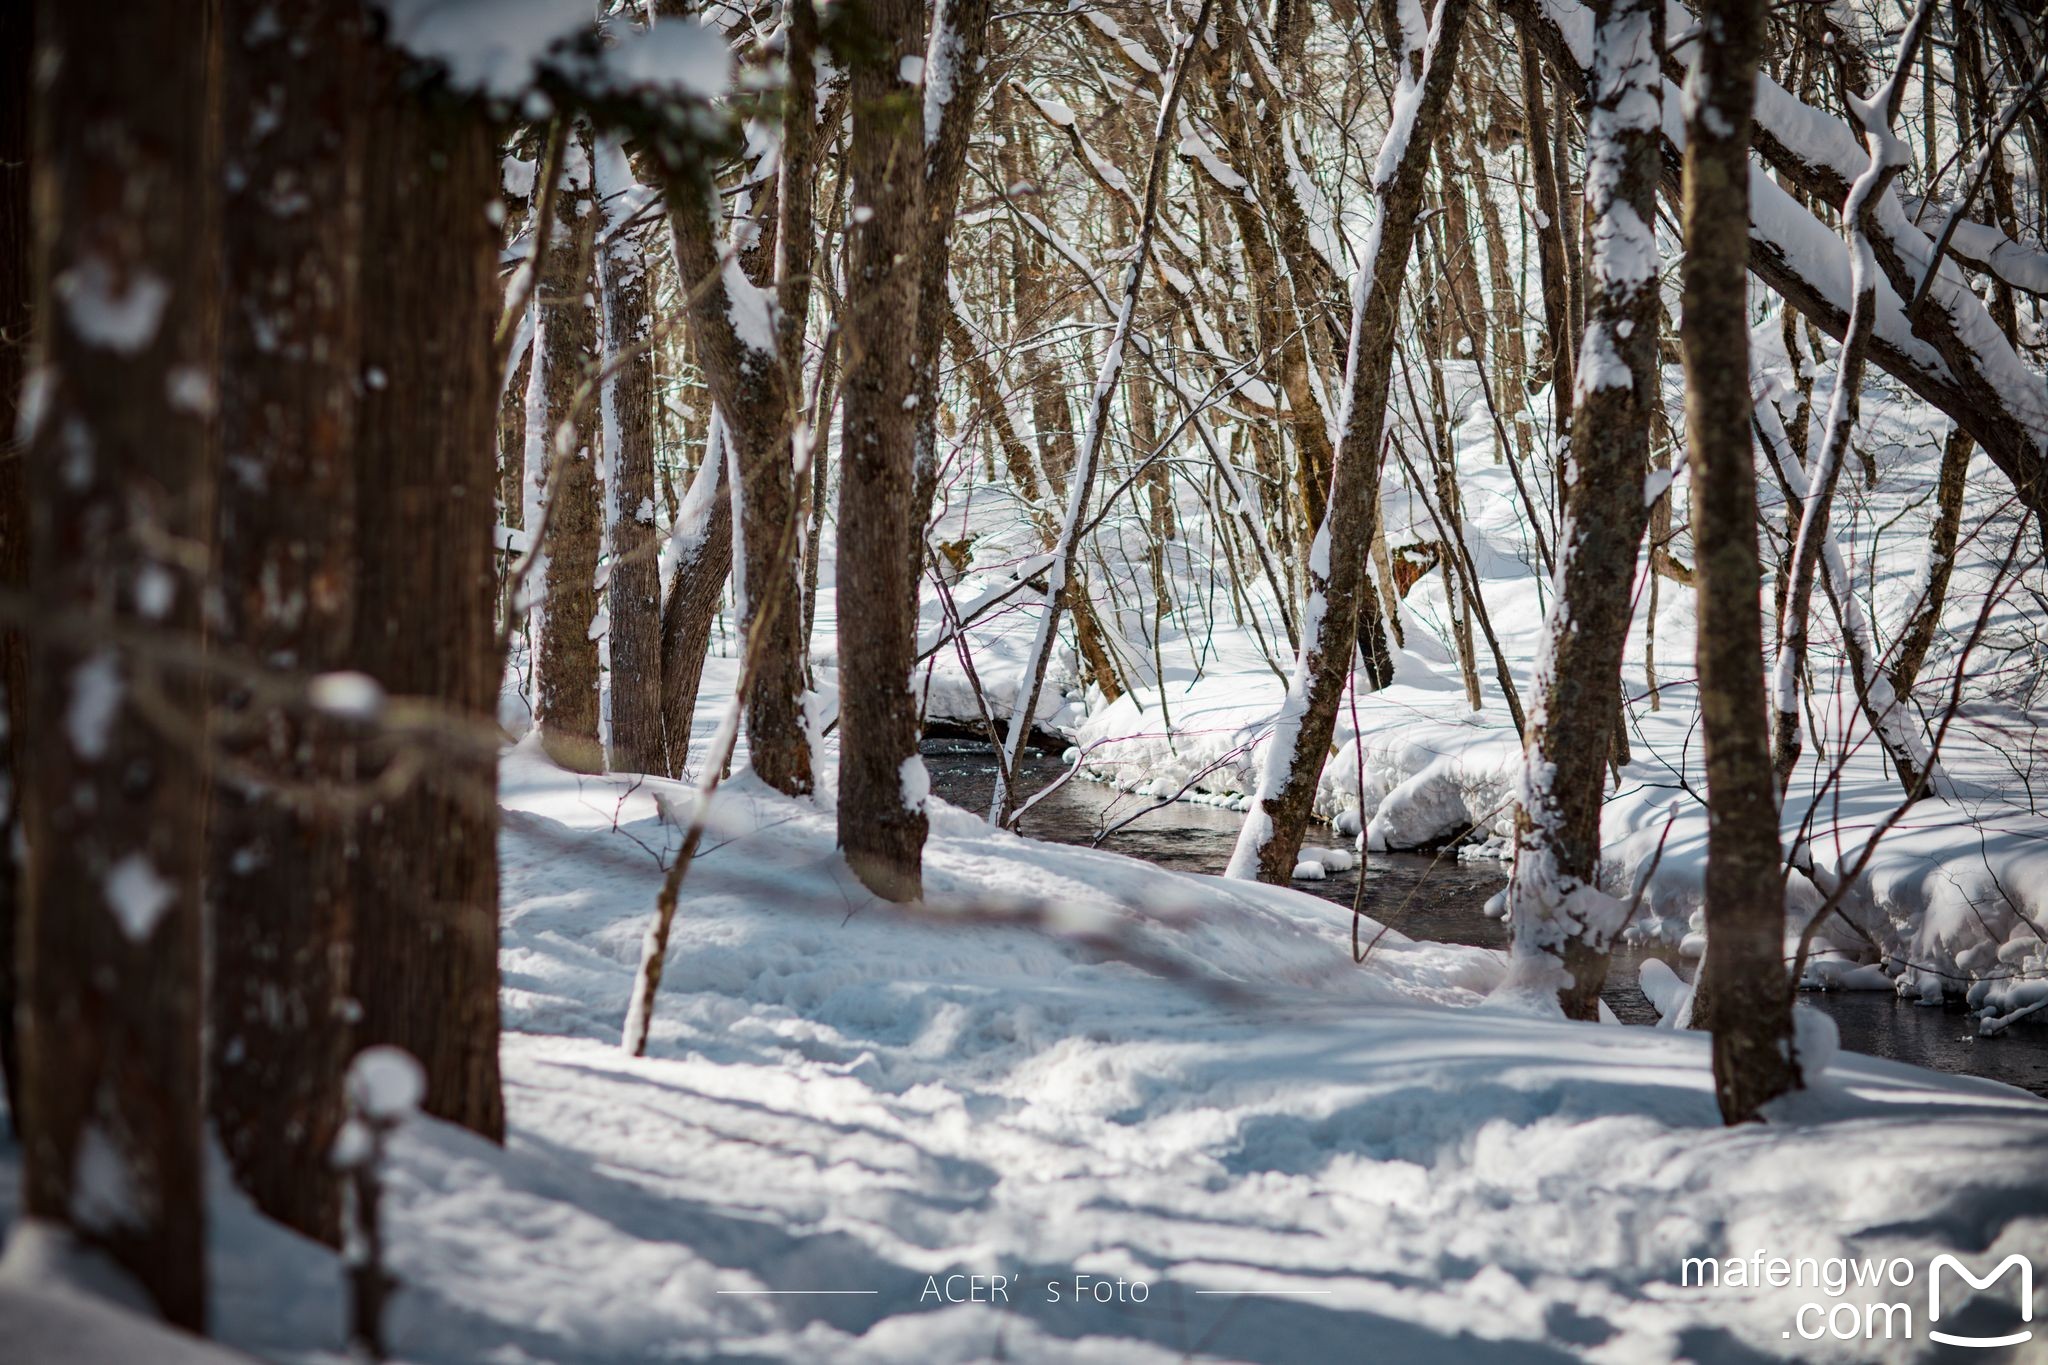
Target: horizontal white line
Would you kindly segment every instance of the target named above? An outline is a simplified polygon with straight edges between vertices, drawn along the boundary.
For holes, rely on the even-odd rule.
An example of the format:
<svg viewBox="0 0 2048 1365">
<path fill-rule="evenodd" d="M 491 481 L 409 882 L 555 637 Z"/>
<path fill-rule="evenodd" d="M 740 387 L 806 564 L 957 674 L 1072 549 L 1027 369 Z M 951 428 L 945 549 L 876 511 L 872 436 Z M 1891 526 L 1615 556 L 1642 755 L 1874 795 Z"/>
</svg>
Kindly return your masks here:
<svg viewBox="0 0 2048 1365">
<path fill-rule="evenodd" d="M 1247 1290 L 1220 1290 L 1194 1291 L 1195 1295 L 1240 1296 L 1281 1295 L 1306 1296 L 1330 1296 L 1334 1291 L 1306 1289 L 1251 1289 Z"/>
<path fill-rule="evenodd" d="M 816 1290 L 798 1289 L 794 1290 L 760 1289 L 756 1290 L 720 1290 L 715 1293 L 722 1295 L 876 1295 L 880 1291 L 872 1290 L 851 1290 L 829 1289 Z"/>
</svg>

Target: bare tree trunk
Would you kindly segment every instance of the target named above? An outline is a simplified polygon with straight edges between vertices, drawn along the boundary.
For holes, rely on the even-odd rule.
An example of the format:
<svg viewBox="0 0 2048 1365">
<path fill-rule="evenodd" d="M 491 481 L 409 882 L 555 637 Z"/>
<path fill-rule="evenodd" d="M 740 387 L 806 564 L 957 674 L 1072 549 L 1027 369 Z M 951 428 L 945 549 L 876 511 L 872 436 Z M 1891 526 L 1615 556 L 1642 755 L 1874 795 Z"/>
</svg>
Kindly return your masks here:
<svg viewBox="0 0 2048 1365">
<path fill-rule="evenodd" d="M 1428 34 L 1402 23 L 1398 100 L 1417 99 L 1411 124 L 1396 121 L 1380 154 L 1374 223 L 1355 283 L 1341 440 L 1335 453 L 1330 506 L 1309 557 L 1310 587 L 1298 656 L 1287 698 L 1271 739 L 1251 812 L 1240 834 L 1226 875 L 1283 884 L 1290 878 L 1308 821 L 1355 647 L 1361 585 L 1378 518 L 1379 469 L 1400 297 L 1417 226 L 1430 149 L 1441 119 L 1467 9 L 1466 0 L 1438 0 Z"/>
<path fill-rule="evenodd" d="M 812 461 L 808 519 L 803 558 L 803 639 L 806 662 L 810 662 L 821 568 L 823 534 L 829 486 L 828 437 L 833 412 L 837 406 L 841 340 L 836 318 L 828 322 L 828 334 L 820 364 L 816 398 L 810 419 L 816 445 Z"/>
<path fill-rule="evenodd" d="M 1503 452 L 1505 458 L 1527 461 L 1531 435 L 1526 410 L 1527 353 L 1519 300 L 1509 268 L 1509 258 L 1501 216 L 1488 179 L 1488 167 L 1467 119 L 1459 125 L 1462 159 L 1472 182 L 1472 196 L 1477 201 L 1486 250 L 1493 327 L 1500 339 L 1493 356 L 1499 400 L 1512 404 L 1506 415 L 1513 447 Z"/>
<path fill-rule="evenodd" d="M 614 447 L 607 450 L 609 554 L 607 591 L 610 680 L 609 768 L 628 772 L 667 774 L 662 714 L 660 541 L 655 526 L 655 365 L 646 250 L 638 235 L 622 222 L 625 206 L 618 200 L 635 186 L 629 168 L 615 142 L 600 141 L 594 181 L 606 230 L 600 253 L 603 294 L 606 429 Z"/>
<path fill-rule="evenodd" d="M 683 777 L 687 769 L 696 705 L 712 631 L 732 564 L 732 524 L 723 418 L 715 408 L 710 417 L 704 456 L 677 518 L 677 549 L 661 623 L 661 704 L 669 777 Z"/>
<path fill-rule="evenodd" d="M 1023 385 L 1029 399 L 1034 442 L 1045 484 L 1054 498 L 1065 498 L 1068 474 L 1076 460 L 1071 410 L 1060 387 L 1058 371 L 1045 346 L 1034 346 L 1018 360 L 1024 372 Z M 1046 281 L 1047 270 L 1042 243 L 1026 236 L 1020 225 L 1011 231 L 1011 288 L 1014 322 L 1020 339 L 1052 324 L 1056 304 Z M 1015 117 L 1015 99 L 1006 85 L 997 85 L 994 95 L 995 118 L 1004 134 L 996 152 L 1000 174 L 1008 184 L 1038 184 L 1038 171 L 1028 158 L 1030 143 Z"/>
<path fill-rule="evenodd" d="M 1521 55 L 1526 143 L 1534 189 L 1540 279 L 1553 417 L 1553 437 L 1557 462 L 1554 487 L 1561 493 L 1570 430 L 1573 383 L 1573 360 L 1570 288 L 1564 245 L 1562 215 L 1566 210 L 1558 176 L 1543 89 L 1542 65 L 1533 45 L 1524 42 Z"/>
<path fill-rule="evenodd" d="M 498 433 L 499 469 L 498 497 L 500 519 L 505 526 L 523 530 L 526 432 L 526 395 L 530 382 L 532 347 L 529 338 L 509 376 L 500 399 Z"/>
<path fill-rule="evenodd" d="M 1755 470 L 1751 438 L 1746 291 L 1749 209 L 1749 141 L 1757 65 L 1766 23 L 1763 0 L 1710 0 L 1702 6 L 1703 35 L 1690 79 L 1685 124 L 1681 343 L 1686 374 L 1686 411 L 1699 594 L 1698 666 L 1709 810 L 1705 903 L 1708 937 L 1700 1008 L 1713 1037 L 1713 1069 L 1721 1114 L 1731 1124 L 1755 1119 L 1764 1104 L 1800 1085 L 1791 1049 L 1791 1001 L 1782 954 L 1785 918 L 1775 791 L 1765 724 Z"/>
<path fill-rule="evenodd" d="M 731 447 L 739 456 L 743 560 L 741 638 L 767 632 L 746 699 L 750 766 L 761 779 L 780 791 L 799 796 L 813 790 L 812 760 L 802 704 L 808 676 L 801 598 L 803 501 L 795 481 L 793 438 L 814 446 L 816 437 L 803 422 L 803 349 L 814 255 L 813 205 L 819 148 L 813 58 L 818 39 L 818 17 L 809 0 L 792 0 L 787 31 L 790 77 L 783 95 L 783 126 L 777 183 L 774 276 L 776 319 L 772 364 L 778 377 L 759 396 L 778 408 L 727 416 L 734 432 L 755 432 Z"/>
<path fill-rule="evenodd" d="M 538 271 L 533 365 L 545 416 L 543 433 L 529 433 L 528 448 L 544 450 L 544 601 L 535 652 L 536 716 L 542 748 L 555 763 L 576 772 L 603 772 L 605 756 L 601 739 L 598 647 L 591 628 L 598 612 L 596 587 L 601 521 L 593 458 L 599 426 L 585 392 L 597 355 L 597 320 L 591 306 L 596 220 L 592 179 L 593 153 L 590 129 L 579 123 L 564 141 L 562 167 L 551 200 L 555 218 Z"/>
<path fill-rule="evenodd" d="M 1458 164 L 1452 141 L 1446 137 L 1435 149 L 1445 222 L 1439 240 L 1444 249 L 1440 251 L 1444 307 L 1440 334 L 1444 356 L 1463 355 L 1482 366 L 1488 359 L 1488 321 L 1476 258 L 1476 242 L 1465 188 L 1468 172 Z"/>
<path fill-rule="evenodd" d="M 1930 535 L 1928 583 L 1901 635 L 1890 676 L 1893 689 L 1902 706 L 1910 697 L 1939 626 L 1958 546 L 1960 525 L 1974 441 L 1960 426 L 1952 428 L 1946 441 L 1938 478 L 1936 517 Z"/>
<path fill-rule="evenodd" d="M 25 442 L 18 438 L 20 388 L 29 353 L 32 316 L 30 187 L 31 60 L 34 50 L 34 3 L 10 0 L 0 6 L 0 590 L 24 591 L 28 575 L 29 510 L 25 482 Z M 16 1025 L 17 979 L 16 946 L 20 877 L 14 852 L 23 787 L 27 712 L 27 639 L 17 624 L 0 625 L 0 704 L 7 729 L 0 743 L 0 873 L 0 1065 L 11 1126 L 19 1133 L 22 1111 Z"/>
<path fill-rule="evenodd" d="M 792 438 L 801 391 L 801 344 L 808 303 L 815 133 L 812 97 L 805 83 L 784 95 L 781 185 L 767 207 L 776 215 L 777 231 L 763 232 L 733 265 L 719 237 L 715 188 L 696 172 L 676 171 L 665 187 L 677 267 L 689 295 L 692 330 L 710 390 L 722 418 L 726 459 L 738 472 L 741 525 L 712 526 L 700 549 L 716 552 L 721 529 L 727 546 L 739 543 L 736 589 L 740 634 L 746 638 L 764 618 L 769 635 L 745 700 L 750 760 L 761 779 L 789 794 L 809 793 L 813 780 L 800 698 L 805 686 L 797 526 L 801 506 L 794 486 Z M 710 614 L 664 625 L 665 639 L 680 648 L 709 632 Z M 679 600 L 686 610 L 716 603 L 715 591 L 706 583 Z M 815 17 L 791 29 L 804 51 L 815 37 Z M 671 730 L 672 763 L 680 765 L 689 737 Z M 697 559 L 692 572 L 716 570 L 721 556 Z M 809 61 L 798 61 L 798 73 L 811 72 Z M 665 651 L 665 660 L 691 668 Z"/>
<path fill-rule="evenodd" d="M 913 901 L 921 897 L 921 853 L 927 831 L 926 782 L 918 752 L 918 714 L 909 679 L 915 665 L 918 591 L 915 448 L 916 345 L 921 227 L 918 211 L 924 162 L 921 100 L 903 75 L 906 63 L 923 58 L 922 13 L 918 0 L 872 0 L 865 10 L 875 51 L 850 74 L 851 134 L 846 170 L 852 181 L 853 222 L 849 234 L 845 332 L 846 367 L 839 516 L 839 562 L 861 568 L 838 576 L 841 762 L 838 819 L 839 844 L 857 877 L 873 892 L 892 901 Z"/>
<path fill-rule="evenodd" d="M 991 0 L 934 0 L 930 39 L 924 68 L 922 181 L 918 202 L 920 215 L 919 278 L 913 371 L 916 385 L 912 565 L 913 582 L 922 580 L 925 528 L 930 520 L 938 477 L 937 422 L 939 399 L 939 363 L 953 309 L 949 286 L 952 233 L 974 115 L 983 82 Z"/>
<path fill-rule="evenodd" d="M 209 120 L 218 65 L 216 7 L 141 7 L 113 24 L 92 8 L 49 2 L 37 7 L 34 174 L 37 409 L 24 433 L 33 535 L 30 576 L 37 658 L 29 688 L 24 823 L 28 850 L 20 931 L 23 1190 L 26 1215 L 60 1224 L 131 1272 L 170 1322 L 202 1330 L 206 1315 L 201 1126 L 201 925 L 203 709 L 201 687 L 154 648 L 193 649 L 201 637 L 215 466 L 217 169 Z"/>
<path fill-rule="evenodd" d="M 1938 272 L 1911 320 L 1911 337 L 1895 324 L 1882 324 L 1871 345 L 1870 359 L 1966 428 L 2032 511 L 2048 514 L 2048 422 L 2021 396 L 2034 391 L 2036 380 L 2016 356 L 1986 306 L 1953 269 Z M 1814 240 L 1770 210 L 1753 219 L 1750 263 L 1755 276 L 1837 339 L 1847 334 L 1847 311 L 1839 300 L 1838 266 L 1792 239 Z M 1852 169 L 1831 158 L 1808 162 L 1795 149 L 1815 146 L 1811 134 L 1827 116 L 1795 100 L 1775 99 L 1759 110 L 1754 147 L 1766 164 L 1799 191 L 1829 203 L 1842 203 L 1859 166 Z M 1877 263 L 1899 298 L 1911 298 L 1923 277 L 1931 244 L 1904 216 L 1887 209 L 1879 214 L 1871 243 Z M 1567 83 L 1582 81 L 1585 73 L 1550 11 L 1569 12 L 1572 0 L 1550 0 L 1533 10 L 1527 0 L 1501 0 L 1502 7 L 1558 66 Z M 1762 196 L 1781 210 L 1789 204 L 1776 187 L 1762 181 Z M 1852 65 L 1859 57 L 1839 41 L 1832 48 L 1834 59 Z M 1667 161 L 1677 158 L 1676 147 L 1667 147 Z"/>
<path fill-rule="evenodd" d="M 401 742 L 363 745 L 365 773 L 388 772 L 390 763 L 421 765 L 402 795 L 373 804 L 357 833 L 352 993 L 359 1004 L 358 1043 L 403 1047 L 425 1067 L 427 1112 L 502 1141 L 505 1120 L 499 1070 L 498 915 L 495 706 L 503 662 L 493 626 L 494 434 L 500 376 L 491 336 L 499 310 L 497 233 L 484 214 L 497 185 L 499 154 L 482 116 L 467 105 L 421 97 L 408 80 L 408 58 L 380 46 L 369 57 L 364 207 L 364 256 L 362 322 L 364 372 L 379 377 L 362 392 L 356 439 L 360 579 L 355 638 L 356 663 L 393 694 L 427 698 L 444 709 L 462 744 L 426 758 Z"/>
<path fill-rule="evenodd" d="M 1820 577 L 1837 622 L 1843 655 L 1859 709 L 1893 766 L 1909 803 L 1931 793 L 1951 801 L 1956 793 L 1944 770 L 1935 762 L 1917 719 L 1895 694 L 1888 675 L 1880 669 L 1880 651 L 1862 607 L 1841 549 L 1832 531 L 1824 530 L 1819 539 Z M 1776 461 L 1787 501 L 1803 518 L 1814 500 L 1807 471 L 1800 464 L 1769 400 L 1759 400 L 1756 410 L 1757 424 L 1768 454 Z"/>
<path fill-rule="evenodd" d="M 1514 928 L 1514 981 L 1554 996 L 1568 1018 L 1595 1019 L 1621 905 L 1597 888 L 1608 741 L 1622 718 L 1618 680 L 1631 617 L 1638 559 L 1648 517 L 1643 495 L 1648 463 L 1651 410 L 1661 401 L 1658 377 L 1658 264 L 1654 230 L 1660 158 L 1662 0 L 1595 0 L 1594 45 L 1599 52 L 1587 137 L 1587 206 L 1591 213 L 1587 325 L 1575 399 L 1573 463 L 1554 597 L 1536 670 L 1535 711 L 1526 738 L 1509 905 Z"/>
<path fill-rule="evenodd" d="M 218 489 L 219 641 L 232 655 L 291 673 L 316 674 L 348 667 L 355 608 L 354 439 L 361 221 L 361 8 L 350 0 L 314 0 L 274 14 L 269 0 L 224 0 L 225 31 L 248 36 L 223 46 L 225 155 L 239 172 L 226 181 L 220 420 L 225 478 Z M 353 747 L 340 722 L 284 713 L 245 686 L 228 686 L 212 721 L 223 758 L 209 812 L 207 877 L 211 943 L 208 1115 L 239 1181 L 263 1211 L 321 1242 L 340 1244 L 339 1185 L 327 1157 L 340 1122 L 349 1038 L 345 1010 L 350 893 L 344 816 L 319 788 L 353 780 Z"/>
</svg>

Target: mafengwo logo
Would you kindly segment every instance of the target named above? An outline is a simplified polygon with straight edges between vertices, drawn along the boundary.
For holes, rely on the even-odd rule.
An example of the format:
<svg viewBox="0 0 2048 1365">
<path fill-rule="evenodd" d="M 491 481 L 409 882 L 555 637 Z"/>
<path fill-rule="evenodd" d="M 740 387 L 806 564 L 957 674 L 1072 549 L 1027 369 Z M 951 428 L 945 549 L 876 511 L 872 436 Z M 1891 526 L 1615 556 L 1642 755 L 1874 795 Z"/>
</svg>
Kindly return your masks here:
<svg viewBox="0 0 2048 1365">
<path fill-rule="evenodd" d="M 2026 1256 L 2014 1252 L 1981 1279 L 1954 1256 L 1947 1254 L 1938 1255 L 1929 1266 L 1928 1336 L 1931 1340 L 1954 1346 L 1988 1348 L 2021 1344 L 2032 1339 L 2032 1330 L 2028 1329 L 1995 1337 L 1969 1336 L 1944 1332 L 1932 1326 L 1941 1319 L 1942 1272 L 1947 1268 L 1976 1290 L 1987 1290 L 2010 1270 L 2018 1269 L 2019 1316 L 2022 1322 L 2032 1322 L 2033 1266 Z"/>
</svg>

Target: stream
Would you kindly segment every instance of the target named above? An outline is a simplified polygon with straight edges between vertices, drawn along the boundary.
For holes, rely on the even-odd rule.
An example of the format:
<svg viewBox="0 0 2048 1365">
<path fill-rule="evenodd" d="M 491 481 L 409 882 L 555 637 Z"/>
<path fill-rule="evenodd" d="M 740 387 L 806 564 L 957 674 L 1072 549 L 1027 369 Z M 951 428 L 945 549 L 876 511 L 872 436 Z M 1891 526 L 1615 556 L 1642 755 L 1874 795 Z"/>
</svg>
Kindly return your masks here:
<svg viewBox="0 0 2048 1365">
<path fill-rule="evenodd" d="M 1844 1049 L 1948 1072 L 1984 1077 L 2048 1096 L 2048 1039 L 2026 1025 L 1994 1038 L 1977 1038 L 1974 1018 L 1964 1010 L 1916 1005 L 1885 991 L 1805 992 L 1802 1001 L 1827 1011 L 1836 1020 Z M 1166 804 L 1078 778 L 1042 800 L 1023 817 L 1021 830 L 1032 837 L 1072 845 L 1094 845 L 1105 829 L 1130 820 L 1100 840 L 1100 846 L 1180 872 L 1219 874 L 1229 858 L 1243 815 L 1190 801 Z M 1364 913 L 1411 938 L 1506 950 L 1508 927 L 1483 913 L 1483 904 L 1505 884 L 1507 867 L 1493 860 L 1461 861 L 1450 851 L 1442 855 L 1374 853 L 1368 861 Z M 934 793 L 971 811 L 987 812 L 997 771 L 993 750 L 983 741 L 932 738 L 922 746 Z M 1624 1024 L 1651 1026 L 1658 1016 L 1637 985 L 1640 963 L 1658 956 L 1689 980 L 1692 965 L 1665 945 L 1620 945 L 1614 952 L 1603 999 Z M 1035 794 L 1067 771 L 1057 754 L 1027 749 L 1019 786 Z M 1295 881 L 1295 887 L 1350 909 L 1360 873 L 1357 868 L 1316 881 Z M 1311 833 L 1310 844 L 1350 843 L 1323 828 Z"/>
</svg>

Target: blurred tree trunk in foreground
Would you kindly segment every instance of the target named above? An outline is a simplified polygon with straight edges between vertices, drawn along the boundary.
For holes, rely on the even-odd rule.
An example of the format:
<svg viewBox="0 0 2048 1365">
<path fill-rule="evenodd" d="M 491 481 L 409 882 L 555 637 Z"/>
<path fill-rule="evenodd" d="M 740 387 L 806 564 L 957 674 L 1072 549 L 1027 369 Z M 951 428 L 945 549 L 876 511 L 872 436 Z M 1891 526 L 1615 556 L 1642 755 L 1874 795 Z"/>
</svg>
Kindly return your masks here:
<svg viewBox="0 0 2048 1365">
<path fill-rule="evenodd" d="M 28 693 L 25 875 L 21 926 L 24 1201 L 27 1215 L 62 1224 L 133 1274 L 172 1323 L 201 1329 L 206 1313 L 200 1105 L 201 917 L 203 706 L 195 672 L 211 524 L 217 328 L 214 246 L 218 215 L 212 133 L 219 16 L 213 5 L 140 7 L 112 23 L 98 9 L 50 2 L 36 11 L 35 195 L 36 369 L 26 433 L 37 663 Z"/>
</svg>

